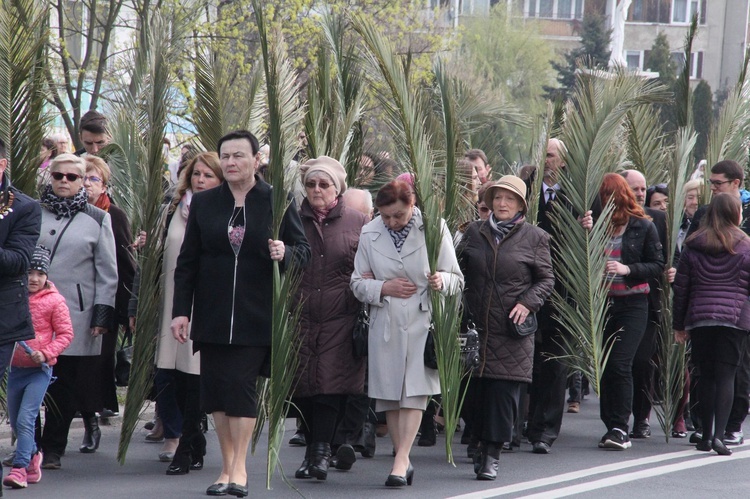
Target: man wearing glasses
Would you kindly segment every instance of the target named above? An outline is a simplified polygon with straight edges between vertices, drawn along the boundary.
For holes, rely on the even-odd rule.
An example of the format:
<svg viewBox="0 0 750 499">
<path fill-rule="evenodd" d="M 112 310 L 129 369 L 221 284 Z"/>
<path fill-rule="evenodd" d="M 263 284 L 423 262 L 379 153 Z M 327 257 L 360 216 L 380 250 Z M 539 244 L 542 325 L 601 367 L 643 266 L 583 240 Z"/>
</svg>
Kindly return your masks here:
<svg viewBox="0 0 750 499">
<path fill-rule="evenodd" d="M 743 354 L 741 365 L 735 377 L 734 394 L 734 399 L 723 441 L 725 445 L 738 445 L 744 442 L 742 426 L 750 408 L 750 343 Z M 750 236 L 750 198 L 745 190 L 745 197 L 741 191 L 744 186 L 744 170 L 737 162 L 730 160 L 725 160 L 717 163 L 711 167 L 711 173 L 709 181 L 712 194 L 728 193 L 740 199 L 742 203 L 742 220 L 740 224 L 740 229 Z M 699 228 L 700 222 L 706 211 L 706 206 L 702 206 L 696 212 L 692 222 L 686 239 Z M 697 431 L 690 438 L 690 443 L 696 443 L 702 437 Z M 698 382 L 699 373 L 695 373 L 693 377 L 693 384 Z M 694 406 L 696 401 L 692 401 Z"/>
</svg>

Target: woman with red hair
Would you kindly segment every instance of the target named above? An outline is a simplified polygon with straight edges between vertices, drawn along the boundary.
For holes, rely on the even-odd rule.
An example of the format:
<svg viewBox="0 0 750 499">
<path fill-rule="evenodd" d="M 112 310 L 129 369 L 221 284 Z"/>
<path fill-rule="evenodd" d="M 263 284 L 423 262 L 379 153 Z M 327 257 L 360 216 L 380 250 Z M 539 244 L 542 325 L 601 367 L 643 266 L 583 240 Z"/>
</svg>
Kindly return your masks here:
<svg viewBox="0 0 750 499">
<path fill-rule="evenodd" d="M 608 431 L 600 440 L 599 447 L 620 450 L 625 450 L 631 446 L 628 436 L 628 423 L 632 412 L 633 390 L 632 364 L 640 342 L 645 332 L 648 318 L 648 307 L 647 294 L 659 290 L 650 290 L 648 280 L 660 276 L 664 267 L 662 248 L 655 226 L 638 203 L 632 191 L 623 177 L 614 173 L 605 174 L 599 193 L 602 207 L 612 200 L 614 209 L 609 228 L 610 238 L 606 268 L 607 278 L 612 282 L 608 293 L 609 306 L 603 341 L 612 347 L 601 379 L 600 398 L 600 416 Z"/>
</svg>

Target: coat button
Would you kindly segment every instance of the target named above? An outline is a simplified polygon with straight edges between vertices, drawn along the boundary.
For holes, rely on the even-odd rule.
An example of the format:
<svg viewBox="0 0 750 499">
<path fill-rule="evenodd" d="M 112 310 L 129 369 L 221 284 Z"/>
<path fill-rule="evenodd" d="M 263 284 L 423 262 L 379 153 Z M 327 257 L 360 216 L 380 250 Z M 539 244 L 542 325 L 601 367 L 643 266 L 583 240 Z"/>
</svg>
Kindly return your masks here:
<svg viewBox="0 0 750 499">
<path fill-rule="evenodd" d="M 406 302 L 402 302 L 402 307 L 406 307 L 407 303 L 406 305 Z"/>
<path fill-rule="evenodd" d="M 407 330 L 407 326 L 403 326 L 402 330 L 403 329 L 405 332 Z"/>
<path fill-rule="evenodd" d="M 322 258 L 325 256 L 322 254 L 319 256 Z"/>
<path fill-rule="evenodd" d="M 50 235 L 54 235 L 56 234 L 56 230 L 54 229 L 53 229 L 49 231 Z"/>
<path fill-rule="evenodd" d="M 398 268 L 401 269 L 403 269 L 403 265 L 399 264 Z"/>
</svg>

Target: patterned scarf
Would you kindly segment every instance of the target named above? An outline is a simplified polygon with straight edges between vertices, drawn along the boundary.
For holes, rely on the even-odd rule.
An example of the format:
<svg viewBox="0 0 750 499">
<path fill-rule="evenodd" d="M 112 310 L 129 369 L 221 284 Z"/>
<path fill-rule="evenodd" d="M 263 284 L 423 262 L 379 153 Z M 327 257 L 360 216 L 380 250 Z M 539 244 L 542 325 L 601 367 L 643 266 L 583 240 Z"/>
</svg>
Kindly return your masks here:
<svg viewBox="0 0 750 499">
<path fill-rule="evenodd" d="M 337 196 L 333 202 L 324 208 L 321 209 L 313 208 L 312 209 L 314 216 L 315 222 L 320 226 L 330 212 L 338 203 L 339 198 Z"/>
<path fill-rule="evenodd" d="M 511 220 L 505 221 L 499 221 L 494 217 L 494 213 L 490 215 L 489 224 L 495 238 L 497 244 L 513 229 L 517 222 L 518 222 L 524 218 L 523 213 L 519 212 Z"/>
<path fill-rule="evenodd" d="M 73 197 L 67 198 L 62 198 L 54 194 L 52 187 L 49 183 L 45 188 L 40 200 L 40 202 L 44 207 L 58 216 L 65 217 L 71 217 L 78 212 L 85 209 L 88 201 L 88 196 L 85 188 L 83 186 Z"/>
<path fill-rule="evenodd" d="M 388 227 L 386 227 L 393 241 L 395 246 L 398 253 L 400 253 L 406 239 L 410 231 L 415 224 L 416 216 L 419 212 L 418 208 L 414 207 L 412 216 L 408 223 L 401 229 L 397 231 L 392 230 Z"/>
</svg>

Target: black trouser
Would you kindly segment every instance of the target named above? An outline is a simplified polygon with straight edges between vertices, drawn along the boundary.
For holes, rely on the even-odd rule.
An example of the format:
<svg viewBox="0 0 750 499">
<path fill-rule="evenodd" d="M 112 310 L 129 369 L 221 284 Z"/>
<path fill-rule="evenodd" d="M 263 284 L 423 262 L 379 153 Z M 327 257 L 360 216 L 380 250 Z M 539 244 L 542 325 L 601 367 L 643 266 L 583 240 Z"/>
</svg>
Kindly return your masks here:
<svg viewBox="0 0 750 499">
<path fill-rule="evenodd" d="M 473 434 L 484 443 L 490 443 L 500 446 L 504 443 L 512 441 L 514 426 L 518 415 L 520 394 L 523 383 L 516 381 L 512 381 L 482 378 L 474 378 L 470 383 L 475 395 L 473 399 L 474 403 Z"/>
<path fill-rule="evenodd" d="M 365 394 L 344 396 L 346 399 L 342 417 L 339 422 L 334 439 L 334 444 L 338 445 L 347 444 L 357 447 L 364 447 L 364 426 L 368 419 L 370 408 L 370 398 Z"/>
<path fill-rule="evenodd" d="M 743 353 L 741 364 L 737 370 L 734 381 L 734 395 L 733 402 L 726 429 L 728 433 L 741 431 L 743 422 L 747 416 L 750 409 L 750 343 L 749 341 Z"/>
<path fill-rule="evenodd" d="M 89 416 L 101 411 L 101 388 L 100 379 L 92 369 L 96 364 L 98 356 L 63 356 L 58 356 L 57 363 L 53 368 L 53 375 L 58 379 L 50 384 L 47 392 L 50 399 L 46 406 L 45 421 L 41 442 L 42 448 L 45 454 L 55 454 L 59 456 L 63 454 L 67 445 L 69 429 L 76 411 L 80 411 L 83 417 Z"/>
<path fill-rule="evenodd" d="M 323 395 L 321 394 L 308 397 L 297 397 L 293 400 L 298 407 L 303 419 L 303 430 L 306 436 L 308 445 L 315 443 L 326 443 L 331 444 L 334 437 L 338 415 L 346 397 L 345 395 Z"/>
<path fill-rule="evenodd" d="M 98 356 L 98 364 L 96 368 L 99 372 L 101 377 L 102 399 L 103 407 L 114 412 L 119 412 L 119 404 L 117 398 L 114 370 L 115 370 L 116 352 L 118 341 L 118 330 L 116 325 L 115 331 L 111 330 L 102 336 L 102 347 L 100 356 Z"/>
<path fill-rule="evenodd" d="M 203 414 L 200 409 L 200 376 L 174 370 L 174 380 L 176 399 L 177 404 L 182 415 L 182 429 L 178 447 L 176 451 L 174 460 L 184 465 L 189 463 L 188 459 L 191 455 L 194 460 L 205 455 L 206 441 L 202 431 L 201 424 Z"/>
<path fill-rule="evenodd" d="M 628 433 L 628 422 L 631 416 L 633 399 L 633 361 L 646 329 L 648 318 L 647 314 L 648 302 L 646 293 L 628 296 L 611 298 L 604 338 L 605 345 L 611 344 L 611 350 L 601 379 L 600 400 L 600 416 L 609 431 L 617 428 Z"/>
<path fill-rule="evenodd" d="M 559 435 L 566 403 L 566 392 L 568 367 L 555 358 L 566 354 L 562 346 L 563 342 L 560 333 L 553 327 L 541 329 L 542 337 L 542 343 L 536 345 L 529 408 L 528 438 L 532 442 L 544 442 L 551 446 Z"/>
<path fill-rule="evenodd" d="M 633 398 L 632 409 L 634 421 L 636 422 L 649 419 L 652 407 L 651 402 L 651 398 L 653 395 L 655 366 L 653 362 L 653 357 L 657 350 L 660 326 L 654 319 L 653 314 L 650 313 L 651 317 L 647 324 L 645 332 L 636 352 L 633 362 L 632 372 L 633 380 Z"/>
</svg>

